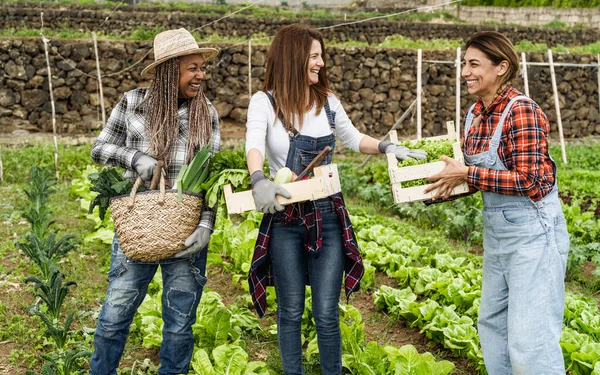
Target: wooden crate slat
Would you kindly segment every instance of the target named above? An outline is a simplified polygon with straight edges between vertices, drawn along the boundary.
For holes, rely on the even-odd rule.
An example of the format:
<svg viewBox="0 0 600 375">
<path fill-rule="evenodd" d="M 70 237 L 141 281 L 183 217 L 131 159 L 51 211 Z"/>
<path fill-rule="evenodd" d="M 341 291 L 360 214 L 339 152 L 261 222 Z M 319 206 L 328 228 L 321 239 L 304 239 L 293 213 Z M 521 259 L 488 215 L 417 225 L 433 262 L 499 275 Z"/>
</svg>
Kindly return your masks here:
<svg viewBox="0 0 600 375">
<path fill-rule="evenodd" d="M 442 171 L 446 165 L 445 162 L 440 161 L 438 162 L 430 163 L 410 166 L 398 168 L 390 172 L 390 178 L 392 183 L 408 181 L 429 177 Z"/>
<path fill-rule="evenodd" d="M 434 189 L 434 190 L 426 194 L 423 191 L 432 184 L 405 188 L 401 188 L 398 184 L 393 184 L 392 189 L 395 203 L 400 203 L 421 201 L 425 200 L 432 199 L 437 192 L 438 189 Z M 466 193 L 469 191 L 468 185 L 466 183 L 462 183 L 454 188 L 451 195 L 456 195 Z"/>
</svg>

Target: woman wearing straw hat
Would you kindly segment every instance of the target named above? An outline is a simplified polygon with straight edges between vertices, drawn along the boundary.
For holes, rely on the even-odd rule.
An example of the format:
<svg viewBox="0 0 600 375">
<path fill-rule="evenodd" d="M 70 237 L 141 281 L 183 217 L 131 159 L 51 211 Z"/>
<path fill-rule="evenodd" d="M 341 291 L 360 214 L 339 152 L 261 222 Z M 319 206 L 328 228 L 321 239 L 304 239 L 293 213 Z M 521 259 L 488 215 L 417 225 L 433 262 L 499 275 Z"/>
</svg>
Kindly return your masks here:
<svg viewBox="0 0 600 375">
<path fill-rule="evenodd" d="M 146 181 L 151 179 L 157 160 L 164 160 L 167 181 L 172 187 L 182 164 L 189 162 L 200 148 L 208 144 L 213 154 L 218 151 L 220 140 L 219 124 L 217 112 L 204 95 L 201 84 L 206 77 L 206 62 L 218 55 L 218 50 L 211 48 L 200 48 L 192 35 L 182 28 L 159 33 L 154 40 L 155 61 L 142 71 L 142 75 L 155 75 L 149 88 L 136 88 L 126 93 L 114 109 L 92 150 L 92 159 L 98 163 L 126 168 L 125 177 L 133 181 L 139 176 Z M 90 375 L 115 375 L 123 351 L 131 322 L 147 291 L 148 285 L 160 264 L 163 278 L 162 315 L 164 323 L 158 374 L 162 375 L 187 373 L 194 346 L 194 338 L 191 326 L 195 321 L 196 311 L 206 280 L 205 274 L 208 244 L 216 213 L 204 207 L 198 228 L 185 242 L 187 249 L 168 258 L 157 262 L 136 262 L 124 256 L 116 234 L 113 242 L 107 296 L 102 308 L 94 338 L 94 353 L 90 361 Z"/>
<path fill-rule="evenodd" d="M 256 245 L 249 277 L 250 291 L 259 316 L 263 316 L 266 309 L 266 287 L 274 284 L 278 303 L 277 313 L 278 341 L 285 374 L 303 374 L 301 328 L 305 299 L 305 285 L 310 282 L 312 293 L 312 311 L 316 324 L 321 369 L 325 375 L 338 375 L 342 373 L 341 346 L 338 305 L 344 272 L 346 297 L 358 289 L 363 272 L 362 260 L 341 192 L 323 199 L 294 204 L 284 207 L 277 202 L 276 195 L 291 197 L 281 186 L 266 178 L 262 171 L 265 154 L 273 176 L 280 168 L 287 167 L 297 174 L 302 172 L 316 155 L 328 146 L 334 149 L 337 135 L 350 149 L 367 154 L 392 153 L 399 159 L 426 157 L 425 151 L 399 147 L 389 142 L 382 142 L 361 133 L 354 127 L 339 101 L 329 88 L 326 72 L 326 54 L 323 40 L 319 32 L 305 25 L 295 24 L 284 27 L 278 31 L 268 52 L 264 91 L 256 93 L 251 99 L 248 111 L 246 142 L 248 166 L 253 186 L 253 196 L 257 210 L 265 213 Z M 331 152 L 321 164 L 330 164 L 333 158 Z"/>
</svg>

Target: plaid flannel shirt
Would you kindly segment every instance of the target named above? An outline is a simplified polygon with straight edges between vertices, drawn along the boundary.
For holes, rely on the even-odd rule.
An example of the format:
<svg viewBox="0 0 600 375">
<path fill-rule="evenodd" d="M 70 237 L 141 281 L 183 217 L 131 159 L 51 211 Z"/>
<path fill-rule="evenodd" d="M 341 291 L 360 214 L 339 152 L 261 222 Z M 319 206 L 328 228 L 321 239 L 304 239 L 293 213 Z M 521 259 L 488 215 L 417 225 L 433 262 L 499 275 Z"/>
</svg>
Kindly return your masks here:
<svg viewBox="0 0 600 375">
<path fill-rule="evenodd" d="M 536 103 L 529 101 L 517 101 L 512 107 L 504 123 L 498 153 L 501 160 L 508 170 L 494 170 L 470 165 L 467 180 L 469 185 L 479 190 L 509 195 L 529 196 L 533 201 L 539 201 L 551 191 L 554 185 L 555 178 L 548 148 L 548 136 L 550 129 L 548 119 L 542 110 Z M 469 133 L 463 140 L 463 149 L 465 154 L 472 155 L 487 151 L 489 147 L 489 142 L 504 110 L 511 99 L 522 94 L 509 85 L 487 108 L 478 126 L 471 126 Z M 473 110 L 475 118 L 483 112 L 483 103 L 480 98 Z"/>
<path fill-rule="evenodd" d="M 148 126 L 141 104 L 147 93 L 147 88 L 138 88 L 125 93 L 122 98 L 112 111 L 107 123 L 95 141 L 91 155 L 94 162 L 106 165 L 120 167 L 125 169 L 124 177 L 134 182 L 138 175 L 133 166 L 134 157 L 138 151 L 148 155 L 150 144 L 150 139 L 147 132 Z M 190 101 L 186 101 L 178 108 L 179 132 L 179 137 L 174 147 L 174 156 L 166 172 L 167 181 L 170 186 L 174 186 L 176 178 L 182 165 L 186 162 L 187 157 L 188 123 Z M 207 99 L 208 106 L 212 116 L 211 137 L 209 147 L 213 155 L 220 149 L 220 132 L 218 115 L 216 110 Z M 200 225 L 213 229 L 216 217 L 216 208 L 212 211 L 205 205 L 202 212 Z"/>
<path fill-rule="evenodd" d="M 273 215 L 265 214 L 261 223 L 258 235 L 248 279 L 250 293 L 255 307 L 259 316 L 263 317 L 267 309 L 266 296 L 266 287 L 274 285 L 270 257 L 268 253 Z M 344 283 L 346 296 L 348 300 L 351 293 L 360 290 L 360 281 L 364 273 L 364 268 L 353 228 L 341 192 L 328 197 L 332 200 L 342 228 L 343 249 L 345 254 L 345 278 Z M 299 217 L 307 231 L 305 246 L 306 252 L 317 252 L 321 250 L 322 242 L 322 228 L 321 213 L 310 201 L 288 205 L 284 213 L 284 223 L 295 222 Z"/>
</svg>

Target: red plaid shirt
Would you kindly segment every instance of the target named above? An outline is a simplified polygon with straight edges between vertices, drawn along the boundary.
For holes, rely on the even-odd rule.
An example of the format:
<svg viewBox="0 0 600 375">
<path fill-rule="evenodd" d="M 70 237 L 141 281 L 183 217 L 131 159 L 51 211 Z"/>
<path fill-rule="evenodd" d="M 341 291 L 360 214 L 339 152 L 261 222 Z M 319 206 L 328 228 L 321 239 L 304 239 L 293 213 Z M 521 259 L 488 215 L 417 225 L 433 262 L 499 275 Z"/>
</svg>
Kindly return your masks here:
<svg viewBox="0 0 600 375">
<path fill-rule="evenodd" d="M 264 316 L 267 307 L 266 298 L 266 287 L 274 285 L 270 258 L 268 253 L 273 215 L 265 214 L 261 223 L 248 278 L 249 290 L 255 307 L 259 316 Z M 342 193 L 338 193 L 330 196 L 342 227 L 343 247 L 345 255 L 345 278 L 344 283 L 347 300 L 351 293 L 360 290 L 360 281 L 364 273 L 364 267 L 348 212 L 345 206 Z M 307 236 L 305 246 L 307 252 L 316 252 L 320 250 L 322 245 L 322 224 L 320 211 L 314 209 L 312 202 L 290 204 L 285 211 L 285 222 L 293 222 L 300 217 L 307 230 Z"/>
<path fill-rule="evenodd" d="M 552 164 L 548 150 L 548 136 L 550 129 L 547 117 L 536 103 L 529 101 L 517 101 L 512 107 L 504 123 L 498 153 L 501 160 L 507 170 L 494 170 L 470 165 L 467 180 L 469 185 L 479 190 L 508 195 L 528 196 L 534 201 L 539 201 L 552 190 L 555 179 Z M 463 149 L 465 154 L 474 155 L 488 150 L 490 141 L 494 131 L 506 106 L 512 98 L 522 94 L 509 85 L 488 107 L 478 126 L 472 126 L 467 136 L 463 141 Z M 479 116 L 484 109 L 481 99 L 476 103 L 473 113 L 475 117 Z"/>
</svg>

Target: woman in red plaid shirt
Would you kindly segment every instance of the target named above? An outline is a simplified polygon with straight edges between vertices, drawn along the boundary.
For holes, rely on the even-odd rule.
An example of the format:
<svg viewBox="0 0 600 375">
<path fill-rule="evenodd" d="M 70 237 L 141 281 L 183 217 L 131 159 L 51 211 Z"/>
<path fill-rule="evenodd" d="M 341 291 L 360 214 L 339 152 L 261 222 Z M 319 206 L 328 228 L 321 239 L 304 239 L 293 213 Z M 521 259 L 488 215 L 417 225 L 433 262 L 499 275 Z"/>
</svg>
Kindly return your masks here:
<svg viewBox="0 0 600 375">
<path fill-rule="evenodd" d="M 486 369 L 490 375 L 520 374 L 529 375 L 565 375 L 564 361 L 559 343 L 561 335 L 564 306 L 564 278 L 569 245 L 569 237 L 559 199 L 556 181 L 556 166 L 548 153 L 548 134 L 550 129 L 547 117 L 535 102 L 511 86 L 510 82 L 518 74 L 519 60 L 514 47 L 504 35 L 496 32 L 479 32 L 467 42 L 462 76 L 466 81 L 468 92 L 479 97 L 467 114 L 463 142 L 466 167 L 451 158 L 441 157 L 447 164 L 443 171 L 428 179 L 435 182 L 427 191 L 438 189 L 433 198 L 448 197 L 454 186 L 466 180 L 472 193 L 481 191 L 484 204 L 484 250 L 482 292 L 478 323 L 478 328 Z"/>
</svg>

